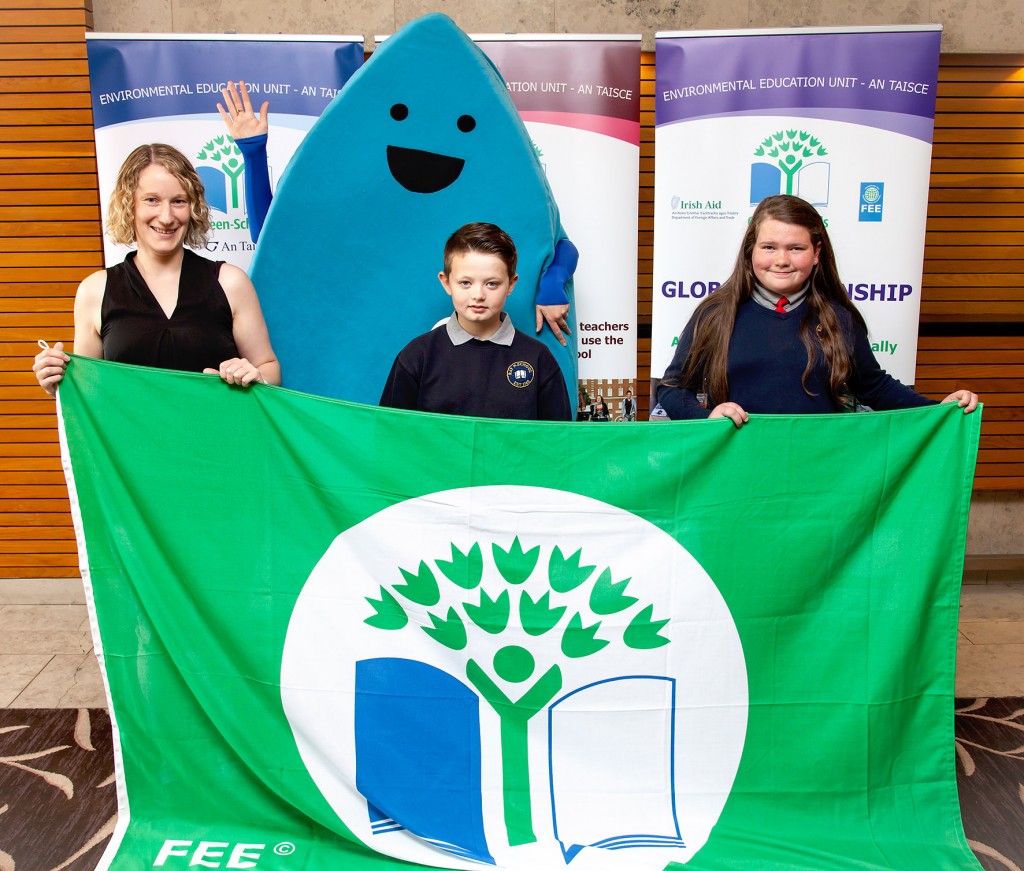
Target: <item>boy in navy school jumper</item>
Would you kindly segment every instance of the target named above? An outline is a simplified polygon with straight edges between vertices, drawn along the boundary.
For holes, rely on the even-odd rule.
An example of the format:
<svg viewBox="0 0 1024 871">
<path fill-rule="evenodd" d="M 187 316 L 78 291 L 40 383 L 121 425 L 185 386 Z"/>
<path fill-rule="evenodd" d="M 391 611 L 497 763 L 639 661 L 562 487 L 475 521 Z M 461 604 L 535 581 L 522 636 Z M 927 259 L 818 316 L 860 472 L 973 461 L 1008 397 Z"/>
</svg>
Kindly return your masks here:
<svg viewBox="0 0 1024 871">
<path fill-rule="evenodd" d="M 461 227 L 449 238 L 444 251 L 444 271 L 437 276 L 456 309 L 447 322 L 412 340 L 397 356 L 382 393 L 379 405 L 394 408 L 490 418 L 569 421 L 571 413 L 565 382 L 557 362 L 543 343 L 517 330 L 503 310 L 505 301 L 515 288 L 517 255 L 513 240 L 495 224 L 473 223 Z"/>
</svg>

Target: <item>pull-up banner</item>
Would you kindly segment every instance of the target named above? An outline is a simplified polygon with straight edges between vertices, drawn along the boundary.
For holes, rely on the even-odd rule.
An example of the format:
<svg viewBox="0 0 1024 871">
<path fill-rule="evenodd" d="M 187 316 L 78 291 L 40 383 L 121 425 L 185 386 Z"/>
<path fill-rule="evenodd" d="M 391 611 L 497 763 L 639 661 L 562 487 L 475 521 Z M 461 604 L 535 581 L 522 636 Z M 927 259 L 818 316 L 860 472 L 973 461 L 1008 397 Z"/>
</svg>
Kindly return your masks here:
<svg viewBox="0 0 1024 871">
<path fill-rule="evenodd" d="M 270 101 L 272 131 L 267 143 L 271 178 L 274 185 L 307 131 L 363 60 L 362 36 L 252 36 L 145 34 L 86 34 L 101 201 L 104 219 L 118 170 L 127 155 L 138 145 L 159 141 L 176 147 L 192 162 L 205 186 L 214 232 L 205 250 L 215 259 L 227 261 L 247 270 L 255 247 L 250 236 L 244 192 L 244 163 L 215 107 L 227 82 L 245 80 L 256 112 L 264 101 Z M 105 240 L 105 261 L 108 266 L 122 261 L 129 248 Z"/>
<path fill-rule="evenodd" d="M 658 35 L 656 47 L 656 120 L 655 247 L 652 352 L 652 376 L 659 377 L 671 359 L 676 339 L 695 308 L 730 274 L 753 208 L 766 196 L 791 193 L 811 202 L 824 218 L 849 295 L 865 317 L 875 355 L 886 370 L 906 384 L 914 381 L 931 151 L 941 32 L 938 26 L 917 27 L 674 33 Z"/>
<path fill-rule="evenodd" d="M 581 255 L 574 278 L 580 379 L 598 379 L 635 388 L 637 348 L 637 266 L 640 116 L 640 36 L 529 35 L 505 36 L 483 35 L 472 38 L 500 70 L 512 99 L 525 124 L 559 206 L 563 225 Z"/>
<path fill-rule="evenodd" d="M 242 391 L 202 374 L 172 373 L 74 357 L 59 390 L 62 446 L 97 654 L 109 687 L 119 799 L 118 828 L 99 868 L 247 868 L 266 871 L 505 868 L 520 871 L 639 871 L 732 869 L 948 871 L 977 868 L 960 826 L 954 769 L 953 686 L 959 592 L 980 416 L 951 405 L 859 415 L 756 416 L 739 431 L 728 420 L 603 427 L 428 415 L 329 400 L 260 385 Z M 855 463 L 836 463 L 835 445 L 871 444 Z"/>
</svg>

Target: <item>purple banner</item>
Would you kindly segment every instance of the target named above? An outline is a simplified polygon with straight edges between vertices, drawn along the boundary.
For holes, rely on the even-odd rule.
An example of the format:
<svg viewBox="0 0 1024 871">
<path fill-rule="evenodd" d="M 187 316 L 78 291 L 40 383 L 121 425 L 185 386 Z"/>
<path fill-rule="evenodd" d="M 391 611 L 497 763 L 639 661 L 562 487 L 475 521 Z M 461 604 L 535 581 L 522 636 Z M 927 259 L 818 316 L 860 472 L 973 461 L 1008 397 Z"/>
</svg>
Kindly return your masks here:
<svg viewBox="0 0 1024 871">
<path fill-rule="evenodd" d="M 672 357 L 678 335 L 698 305 L 728 277 L 753 209 L 767 196 L 797 195 L 818 210 L 826 224 L 850 298 L 868 323 L 873 351 L 884 369 L 907 384 L 914 380 L 931 151 L 941 31 L 937 24 L 910 27 L 678 33 L 659 35 L 656 52 L 656 150 L 652 374 L 662 373 Z"/>
<path fill-rule="evenodd" d="M 222 88 L 229 80 L 246 80 L 257 109 L 263 99 L 272 100 L 274 113 L 318 117 L 338 91 L 363 62 L 363 44 L 360 37 L 341 37 L 332 42 L 319 37 L 282 39 L 274 36 L 166 38 L 158 34 L 143 39 L 106 35 L 91 37 L 87 44 L 94 125 L 97 129 L 122 122 L 188 115 L 208 115 L 214 112 Z"/>
<path fill-rule="evenodd" d="M 936 58 L 939 50 L 941 31 L 814 33 L 791 32 L 747 35 L 716 33 L 659 37 L 656 49 L 656 125 L 728 114 L 789 114 L 813 117 L 851 118 L 851 111 L 876 120 L 872 124 L 930 140 L 936 101 L 937 65 L 921 65 L 921 39 L 933 42 Z M 874 113 L 910 116 L 902 123 L 884 119 Z M 736 51 L 736 40 L 743 40 L 742 50 Z"/>
</svg>

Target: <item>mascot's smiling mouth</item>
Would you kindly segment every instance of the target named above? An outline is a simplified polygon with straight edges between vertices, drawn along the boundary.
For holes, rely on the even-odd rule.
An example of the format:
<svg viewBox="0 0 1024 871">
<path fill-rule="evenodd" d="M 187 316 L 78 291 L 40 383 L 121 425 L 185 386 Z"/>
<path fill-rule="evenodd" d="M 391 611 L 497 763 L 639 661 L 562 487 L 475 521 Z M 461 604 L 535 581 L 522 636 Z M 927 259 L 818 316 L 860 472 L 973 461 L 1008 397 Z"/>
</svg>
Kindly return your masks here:
<svg viewBox="0 0 1024 871">
<path fill-rule="evenodd" d="M 387 149 L 387 158 L 390 171 L 394 179 L 407 190 L 417 193 L 432 193 L 437 192 L 453 184 L 458 178 L 465 164 L 463 159 L 425 151 L 389 145 Z"/>
</svg>

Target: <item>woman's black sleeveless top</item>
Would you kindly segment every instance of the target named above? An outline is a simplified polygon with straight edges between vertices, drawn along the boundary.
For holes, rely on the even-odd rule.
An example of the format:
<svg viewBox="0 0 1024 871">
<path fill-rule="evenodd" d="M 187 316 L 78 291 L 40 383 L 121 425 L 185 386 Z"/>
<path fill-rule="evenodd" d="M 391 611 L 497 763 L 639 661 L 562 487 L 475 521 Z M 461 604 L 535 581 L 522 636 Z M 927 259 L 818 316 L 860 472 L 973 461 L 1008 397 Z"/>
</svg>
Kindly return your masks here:
<svg viewBox="0 0 1024 871">
<path fill-rule="evenodd" d="M 135 262 L 136 252 L 130 252 L 125 261 L 107 270 L 106 286 L 101 309 L 101 335 L 104 360 L 183 371 L 200 372 L 205 368 L 218 368 L 221 362 L 239 356 L 233 337 L 231 308 L 218 279 L 221 263 L 207 260 L 185 249 L 180 275 L 177 306 L 169 319 L 143 278 Z"/>
</svg>

